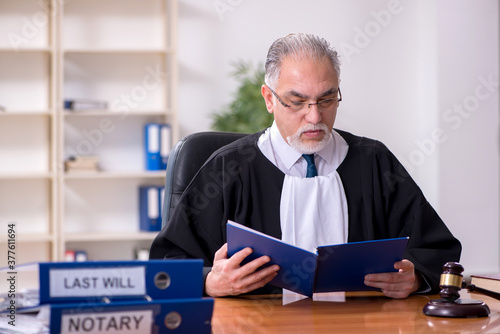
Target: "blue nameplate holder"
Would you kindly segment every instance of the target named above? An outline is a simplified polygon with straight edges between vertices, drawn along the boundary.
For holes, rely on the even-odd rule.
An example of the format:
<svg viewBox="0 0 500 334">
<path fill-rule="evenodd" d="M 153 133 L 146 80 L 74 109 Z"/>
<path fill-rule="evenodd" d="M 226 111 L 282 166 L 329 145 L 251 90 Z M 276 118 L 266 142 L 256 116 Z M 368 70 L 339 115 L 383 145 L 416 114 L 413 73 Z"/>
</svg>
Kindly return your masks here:
<svg viewBox="0 0 500 334">
<path fill-rule="evenodd" d="M 190 259 L 186 260 L 119 261 L 97 262 L 39 263 L 40 304 L 53 303 L 89 302 L 96 301 L 145 300 L 195 298 L 201 298 L 203 293 L 203 260 Z"/>
</svg>

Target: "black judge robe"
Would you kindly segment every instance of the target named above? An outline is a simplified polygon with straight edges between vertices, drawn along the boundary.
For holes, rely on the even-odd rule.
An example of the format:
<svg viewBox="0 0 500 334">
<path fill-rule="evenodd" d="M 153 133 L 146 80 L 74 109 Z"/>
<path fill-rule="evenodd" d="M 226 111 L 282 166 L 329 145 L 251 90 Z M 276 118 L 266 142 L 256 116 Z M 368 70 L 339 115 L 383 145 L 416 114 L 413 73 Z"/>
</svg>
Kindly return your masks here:
<svg viewBox="0 0 500 334">
<path fill-rule="evenodd" d="M 263 155 L 257 145 L 261 132 L 240 139 L 220 149 L 211 156 L 197 174 L 182 196 L 165 228 L 157 235 L 151 247 L 150 258 L 199 258 L 204 260 L 204 275 L 208 274 L 213 262 L 214 254 L 226 241 L 226 223 L 228 219 L 281 239 L 280 216 L 280 204 L 282 188 L 285 175 Z M 421 291 L 437 292 L 442 266 L 449 261 L 459 261 L 462 245 L 451 233 L 426 199 L 420 189 L 392 153 L 381 142 L 336 130 L 349 144 L 348 154 L 337 170 L 344 186 L 348 209 L 348 242 L 353 242 L 410 236 L 404 258 L 414 263 L 416 270 L 421 273 L 426 281 Z"/>
</svg>

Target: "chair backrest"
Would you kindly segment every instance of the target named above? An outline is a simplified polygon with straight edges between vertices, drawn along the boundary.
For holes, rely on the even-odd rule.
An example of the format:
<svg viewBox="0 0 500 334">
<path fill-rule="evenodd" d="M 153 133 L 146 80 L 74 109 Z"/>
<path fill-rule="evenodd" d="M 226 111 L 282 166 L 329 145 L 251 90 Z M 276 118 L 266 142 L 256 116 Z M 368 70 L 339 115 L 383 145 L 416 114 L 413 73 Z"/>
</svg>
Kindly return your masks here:
<svg viewBox="0 0 500 334">
<path fill-rule="evenodd" d="M 166 180 L 162 218 L 162 227 L 164 227 L 170 218 L 173 209 L 178 203 L 182 194 L 195 175 L 208 158 L 218 149 L 234 141 L 247 135 L 242 133 L 222 132 L 202 132 L 189 135 L 179 141 L 171 152 L 169 156 L 166 172 Z"/>
</svg>

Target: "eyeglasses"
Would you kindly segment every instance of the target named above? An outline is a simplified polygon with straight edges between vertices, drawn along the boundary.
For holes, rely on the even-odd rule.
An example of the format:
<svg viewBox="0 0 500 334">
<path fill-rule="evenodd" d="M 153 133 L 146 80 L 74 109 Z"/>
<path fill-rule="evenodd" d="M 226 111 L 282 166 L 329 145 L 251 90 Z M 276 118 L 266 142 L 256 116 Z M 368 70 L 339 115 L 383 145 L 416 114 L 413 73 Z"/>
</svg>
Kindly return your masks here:
<svg viewBox="0 0 500 334">
<path fill-rule="evenodd" d="M 342 102 L 342 97 L 340 87 L 338 89 L 339 98 L 331 98 L 318 101 L 316 103 L 298 102 L 290 101 L 290 105 L 283 102 L 279 96 L 268 86 L 270 90 L 277 99 L 283 106 L 292 110 L 296 112 L 301 111 L 307 104 L 307 110 L 309 110 L 312 105 L 317 105 L 319 110 L 320 111 L 327 110 L 337 105 L 341 100 Z"/>
</svg>

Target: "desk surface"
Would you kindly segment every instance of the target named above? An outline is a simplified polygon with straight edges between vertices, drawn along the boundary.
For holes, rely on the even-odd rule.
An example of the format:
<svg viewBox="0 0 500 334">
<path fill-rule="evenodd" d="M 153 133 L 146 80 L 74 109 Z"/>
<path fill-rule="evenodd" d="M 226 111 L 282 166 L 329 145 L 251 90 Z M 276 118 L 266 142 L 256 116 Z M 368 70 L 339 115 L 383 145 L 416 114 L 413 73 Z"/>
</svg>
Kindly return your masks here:
<svg viewBox="0 0 500 334">
<path fill-rule="evenodd" d="M 403 300 L 388 299 L 377 292 L 341 294 L 337 293 L 327 294 L 318 294 L 314 299 L 306 298 L 288 303 L 288 297 L 274 296 L 245 297 L 235 298 L 216 298 L 212 323 L 212 334 L 282 333 L 344 333 L 500 333 L 500 301 L 481 294 L 462 292 L 462 299 L 479 299 L 485 302 L 489 307 L 491 312 L 489 317 L 479 318 L 446 318 L 430 317 L 423 314 L 422 309 L 430 299 L 439 299 L 439 296 L 412 296 Z"/>
</svg>

